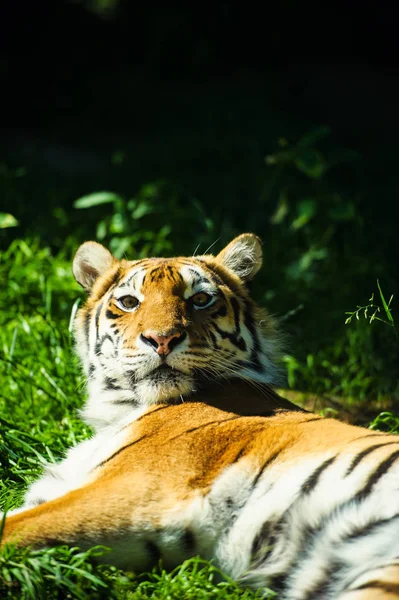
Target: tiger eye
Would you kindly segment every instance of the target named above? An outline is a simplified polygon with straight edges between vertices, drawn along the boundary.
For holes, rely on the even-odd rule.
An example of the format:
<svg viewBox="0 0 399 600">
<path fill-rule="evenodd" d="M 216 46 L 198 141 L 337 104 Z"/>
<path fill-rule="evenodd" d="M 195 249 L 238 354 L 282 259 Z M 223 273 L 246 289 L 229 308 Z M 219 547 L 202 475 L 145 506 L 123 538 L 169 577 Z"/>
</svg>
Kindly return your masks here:
<svg viewBox="0 0 399 600">
<path fill-rule="evenodd" d="M 194 305 L 195 306 L 199 308 L 203 308 L 207 306 L 211 301 L 213 298 L 211 295 L 205 292 L 198 292 L 197 294 L 193 295 L 191 299 Z"/>
<path fill-rule="evenodd" d="M 139 300 L 135 297 L 130 295 L 126 295 L 118 299 L 118 303 L 120 304 L 122 308 L 127 310 L 131 310 L 137 307 L 139 303 Z"/>
</svg>

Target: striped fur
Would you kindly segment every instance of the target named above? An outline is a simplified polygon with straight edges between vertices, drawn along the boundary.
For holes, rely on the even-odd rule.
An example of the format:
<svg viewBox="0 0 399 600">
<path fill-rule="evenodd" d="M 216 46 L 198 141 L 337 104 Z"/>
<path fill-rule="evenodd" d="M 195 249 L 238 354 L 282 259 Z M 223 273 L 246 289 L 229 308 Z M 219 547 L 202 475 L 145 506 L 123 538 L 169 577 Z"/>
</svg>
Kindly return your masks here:
<svg viewBox="0 0 399 600">
<path fill-rule="evenodd" d="M 97 542 L 113 548 L 107 559 L 119 566 L 137 570 L 149 568 L 159 557 L 168 568 L 195 554 L 213 559 L 218 566 L 243 584 L 259 588 L 270 586 L 285 600 L 359 600 L 399 598 L 399 438 L 365 430 L 299 411 L 281 410 L 267 417 L 243 416 L 197 401 L 177 405 L 162 404 L 150 408 L 134 422 L 114 433 L 112 439 L 92 438 L 93 463 L 77 489 L 37 507 L 7 518 L 3 540 L 39 546 L 65 543 L 85 548 Z M 253 389 L 245 383 L 238 385 L 244 407 Z"/>
<path fill-rule="evenodd" d="M 147 569 L 160 558 L 167 568 L 200 553 L 243 584 L 258 588 L 269 586 L 284 600 L 399 600 L 399 437 L 369 431 L 301 411 L 274 393 L 268 385 L 277 379 L 278 337 L 268 316 L 260 316 L 247 291 L 246 281 L 254 275 L 260 263 L 260 247 L 256 237 L 246 234 L 236 239 L 216 257 L 153 259 L 131 263 L 116 261 L 102 246 L 92 243 L 81 246 L 73 267 L 77 279 L 91 292 L 87 303 L 77 317 L 77 344 L 89 381 L 89 399 L 82 414 L 98 429 L 92 438 L 71 449 L 63 462 L 49 466 L 43 477 L 31 487 L 24 507 L 6 518 L 2 543 L 12 541 L 22 545 L 49 546 L 60 543 L 87 547 L 99 543 L 113 548 L 106 560 L 126 569 Z M 207 308 L 195 309 L 192 298 L 203 292 L 212 297 Z M 139 300 L 138 304 L 123 311 L 119 299 L 128 293 Z"/>
</svg>

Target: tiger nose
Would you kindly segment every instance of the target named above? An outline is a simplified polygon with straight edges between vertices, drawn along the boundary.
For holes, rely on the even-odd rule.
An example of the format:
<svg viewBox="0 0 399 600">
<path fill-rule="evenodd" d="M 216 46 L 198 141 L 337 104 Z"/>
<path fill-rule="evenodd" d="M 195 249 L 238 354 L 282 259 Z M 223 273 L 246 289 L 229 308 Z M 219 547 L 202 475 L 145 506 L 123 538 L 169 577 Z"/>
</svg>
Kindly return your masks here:
<svg viewBox="0 0 399 600">
<path fill-rule="evenodd" d="M 140 336 L 142 341 L 152 347 L 158 355 L 165 356 L 170 353 L 173 349 L 185 339 L 186 335 L 185 333 L 179 333 L 179 332 L 169 335 L 157 335 L 149 331 L 146 335 L 141 334 Z"/>
</svg>

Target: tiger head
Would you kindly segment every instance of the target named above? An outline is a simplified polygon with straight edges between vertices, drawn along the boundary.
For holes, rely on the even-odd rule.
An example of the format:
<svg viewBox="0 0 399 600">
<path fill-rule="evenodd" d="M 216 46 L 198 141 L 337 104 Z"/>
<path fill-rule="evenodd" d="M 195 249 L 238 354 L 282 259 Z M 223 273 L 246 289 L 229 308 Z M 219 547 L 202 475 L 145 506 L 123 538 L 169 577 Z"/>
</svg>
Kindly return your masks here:
<svg viewBox="0 0 399 600">
<path fill-rule="evenodd" d="M 76 349 L 82 361 L 87 379 L 89 396 L 82 416 L 91 424 L 99 428 L 117 422 L 134 409 L 141 409 L 160 402 L 174 403 L 183 401 L 208 382 L 237 378 L 277 385 L 280 381 L 280 370 L 278 366 L 279 337 L 271 317 L 257 307 L 249 295 L 246 283 L 253 278 L 262 264 L 261 242 L 254 234 L 242 234 L 236 238 L 216 256 L 211 255 L 171 258 L 150 258 L 133 261 L 117 260 L 106 248 L 95 242 L 86 242 L 78 250 L 73 261 L 73 272 L 76 279 L 89 293 L 87 302 L 78 312 L 75 322 Z"/>
</svg>

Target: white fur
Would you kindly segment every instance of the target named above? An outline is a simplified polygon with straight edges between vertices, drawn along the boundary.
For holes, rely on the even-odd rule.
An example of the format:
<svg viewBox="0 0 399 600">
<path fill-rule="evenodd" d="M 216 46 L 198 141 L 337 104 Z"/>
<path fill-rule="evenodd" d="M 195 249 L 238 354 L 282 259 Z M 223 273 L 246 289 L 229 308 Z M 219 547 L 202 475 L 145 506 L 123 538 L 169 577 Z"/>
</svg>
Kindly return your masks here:
<svg viewBox="0 0 399 600">
<path fill-rule="evenodd" d="M 127 435 L 127 431 L 124 427 L 144 413 L 146 408 L 132 410 L 129 416 L 120 420 L 117 427 L 108 427 L 102 430 L 91 438 L 80 443 L 76 446 L 69 449 L 64 459 L 59 463 L 48 463 L 41 477 L 30 486 L 22 507 L 9 512 L 9 514 L 14 514 L 61 496 L 70 491 L 81 487 L 89 483 L 95 476 L 95 468 L 123 445 Z"/>
<path fill-rule="evenodd" d="M 253 278 L 260 268 L 262 264 L 262 250 L 258 238 L 252 234 L 242 234 L 234 240 L 218 255 L 218 259 L 229 269 L 244 280 Z"/>
</svg>

